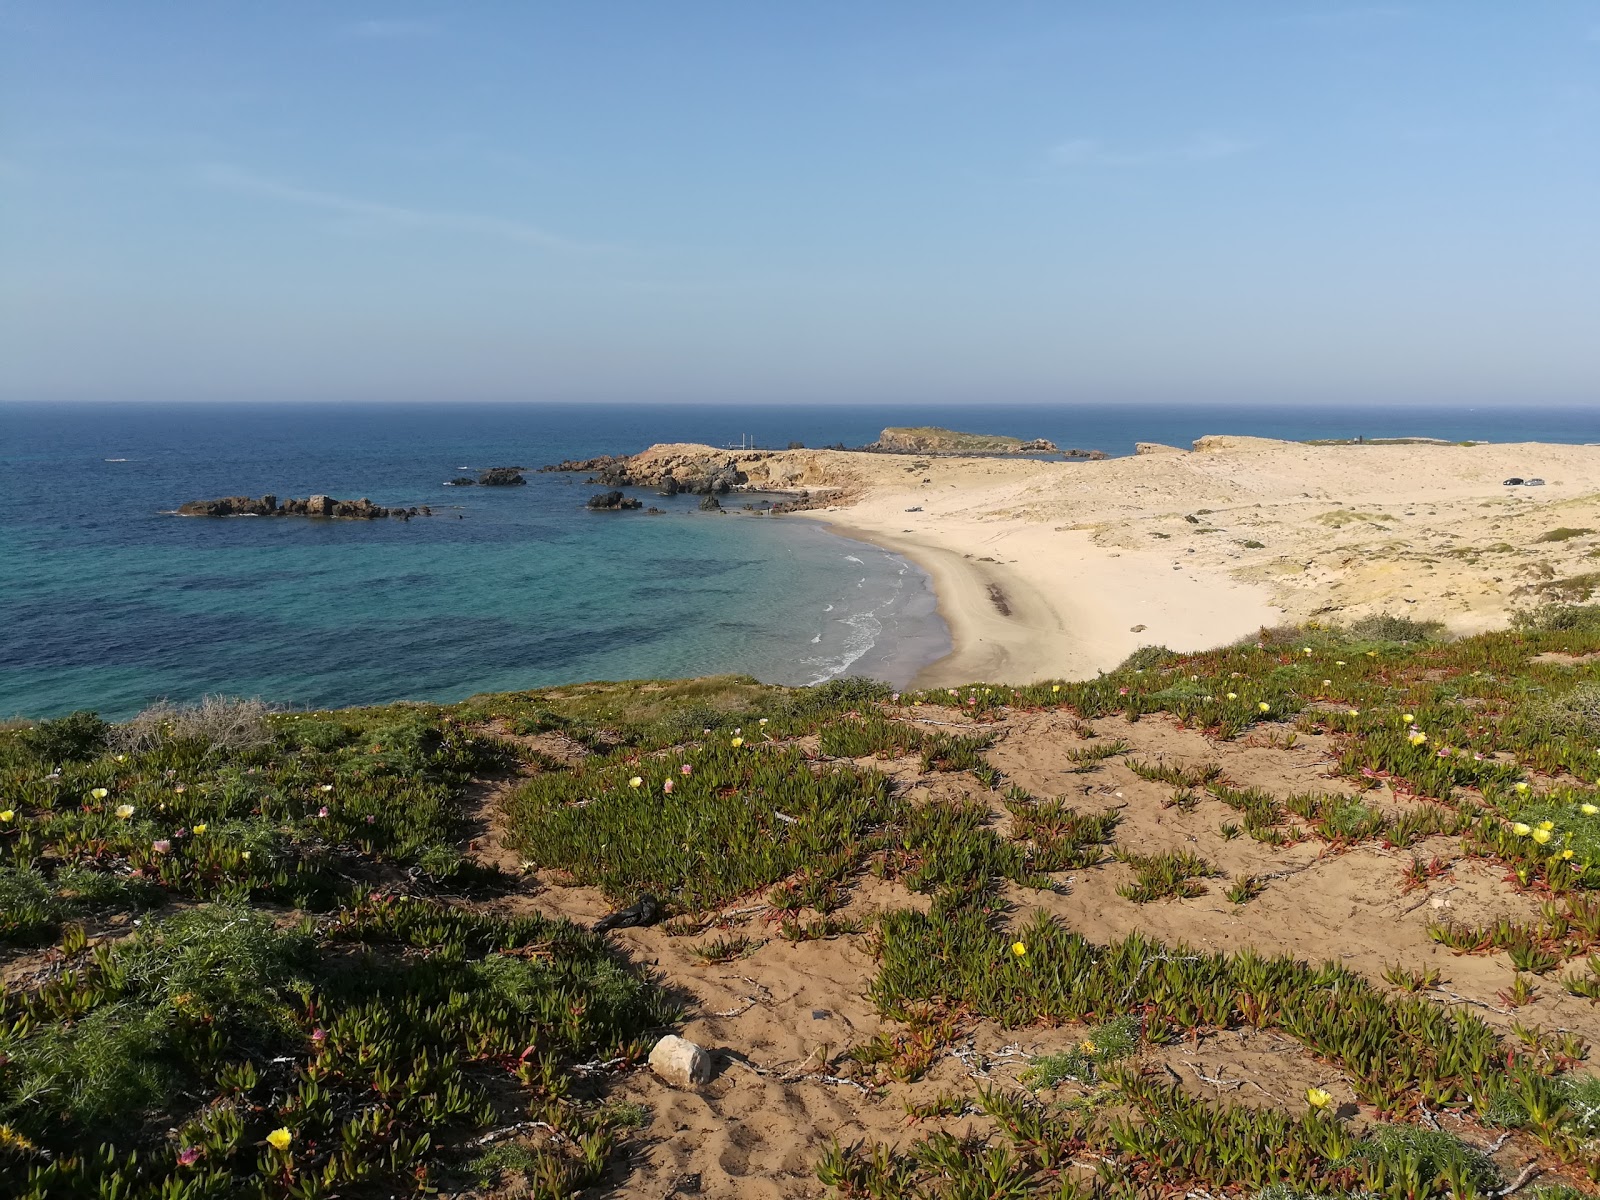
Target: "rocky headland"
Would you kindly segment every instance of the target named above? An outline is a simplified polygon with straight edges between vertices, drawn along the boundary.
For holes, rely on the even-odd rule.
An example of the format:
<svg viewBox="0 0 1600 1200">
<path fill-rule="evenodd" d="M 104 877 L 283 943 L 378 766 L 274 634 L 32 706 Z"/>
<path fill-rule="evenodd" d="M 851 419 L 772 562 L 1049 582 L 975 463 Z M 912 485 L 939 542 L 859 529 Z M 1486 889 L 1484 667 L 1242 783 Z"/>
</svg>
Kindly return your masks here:
<svg viewBox="0 0 1600 1200">
<path fill-rule="evenodd" d="M 408 520 L 414 516 L 433 516 L 430 506 L 387 507 L 374 504 L 367 498 L 345 501 L 322 495 L 314 495 L 304 499 L 287 499 L 280 502 L 275 496 L 268 494 L 258 498 L 240 496 L 191 501 L 183 504 L 177 509 L 177 515 L 202 517 L 267 516 L 298 516 L 337 519 L 372 519 L 391 518 Z"/>
</svg>

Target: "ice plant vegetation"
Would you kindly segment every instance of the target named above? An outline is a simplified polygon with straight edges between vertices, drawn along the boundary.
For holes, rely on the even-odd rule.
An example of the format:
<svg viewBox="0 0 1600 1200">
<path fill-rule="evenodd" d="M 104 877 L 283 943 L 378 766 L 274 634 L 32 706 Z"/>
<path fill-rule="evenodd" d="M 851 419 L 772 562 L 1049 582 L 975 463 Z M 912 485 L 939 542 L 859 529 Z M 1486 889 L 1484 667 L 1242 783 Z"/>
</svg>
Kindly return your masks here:
<svg viewBox="0 0 1600 1200">
<path fill-rule="evenodd" d="M 1600 683 L 1600 613 L 1534 613 L 1519 630 L 1440 642 L 1392 618 L 1381 633 L 1305 626 L 1195 656 L 1149 648 L 1095 680 L 930 691 L 901 708 L 888 688 L 857 680 L 787 691 L 736 679 L 597 685 L 346 712 L 254 715 L 251 737 L 212 742 L 155 718 L 125 733 L 86 713 L 0 733 L 0 943 L 9 982 L 0 1009 L 0 1195 L 180 1200 L 441 1194 L 564 1196 L 626 1190 L 639 1113 L 611 1094 L 685 1003 L 624 945 L 557 919 L 497 916 L 484 902 L 526 886 L 591 884 L 619 908 L 654 894 L 663 926 L 631 933 L 753 979 L 766 955 L 803 959 L 815 941 L 848 938 L 880 1024 L 795 1083 L 843 1104 L 901 1104 L 900 1090 L 933 1071 L 957 1092 L 906 1106 L 922 1125 L 891 1144 L 837 1144 L 815 1164 L 820 1182 L 840 1197 L 1087 1197 L 1372 1195 L 1388 1200 L 1488 1197 L 1510 1187 L 1522 1162 L 1581 1190 L 1600 1177 L 1600 1087 L 1576 1027 L 1600 992 L 1600 767 L 1578 689 Z M 1334 903 L 1295 874 L 1256 865 L 1287 846 L 1302 864 L 1376 848 L 1399 889 L 1428 889 L 1469 861 L 1515 900 L 1520 916 L 1462 925 L 1427 907 L 1410 919 L 1435 960 L 1367 974 L 1350 961 L 1251 949 L 1252 913 Z M 1271 1094 L 1242 1096 L 1214 1073 L 1230 1046 L 1263 1039 L 1297 1076 Z M 1452 955 L 1494 955 L 1508 982 L 1502 1005 L 1444 1004 Z M 1323 772 L 1235 779 L 1236 746 L 1260 758 L 1324 747 Z M 490 783 L 499 843 L 538 885 L 474 857 Z M 1200 946 L 1148 932 L 1203 911 L 1236 931 Z M 979 1028 L 1035 1049 L 1006 1076 L 971 1048 Z M 1145 748 L 1140 721 L 1183 726 L 1186 752 Z M 1119 922 L 1078 923 L 1085 895 L 1119 910 Z M 1063 740 L 1050 770 L 1036 766 L 1027 738 Z M 1555 1001 L 1565 1025 L 1530 1018 Z"/>
</svg>

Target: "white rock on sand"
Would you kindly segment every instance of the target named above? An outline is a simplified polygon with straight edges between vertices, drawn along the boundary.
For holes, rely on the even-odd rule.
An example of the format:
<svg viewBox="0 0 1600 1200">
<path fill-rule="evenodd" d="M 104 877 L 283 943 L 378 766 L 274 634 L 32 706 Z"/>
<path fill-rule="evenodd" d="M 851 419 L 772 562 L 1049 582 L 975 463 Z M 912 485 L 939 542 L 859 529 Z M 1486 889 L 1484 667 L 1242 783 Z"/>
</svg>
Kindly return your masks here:
<svg viewBox="0 0 1600 1200">
<path fill-rule="evenodd" d="M 649 1055 L 648 1064 L 653 1073 L 672 1087 L 687 1089 L 696 1087 L 709 1081 L 712 1074 L 711 1058 L 704 1049 L 694 1043 L 675 1035 L 666 1035 L 659 1040 Z"/>
</svg>

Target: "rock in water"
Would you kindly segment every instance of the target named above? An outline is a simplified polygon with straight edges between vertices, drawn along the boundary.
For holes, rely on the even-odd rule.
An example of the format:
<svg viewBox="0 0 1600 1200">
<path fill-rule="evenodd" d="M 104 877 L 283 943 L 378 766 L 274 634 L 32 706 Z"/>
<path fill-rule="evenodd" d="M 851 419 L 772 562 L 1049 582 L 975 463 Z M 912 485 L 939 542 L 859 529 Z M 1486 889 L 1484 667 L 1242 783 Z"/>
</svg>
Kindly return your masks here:
<svg viewBox="0 0 1600 1200">
<path fill-rule="evenodd" d="M 699 502 L 699 508 L 703 511 L 718 511 L 723 507 L 715 495 L 708 494 Z"/>
<path fill-rule="evenodd" d="M 696 1044 L 675 1035 L 666 1035 L 660 1039 L 650 1053 L 648 1061 L 651 1070 L 666 1083 L 677 1088 L 692 1088 L 708 1082 L 712 1074 L 712 1064 L 709 1054 Z"/>
<path fill-rule="evenodd" d="M 491 467 L 480 472 L 478 482 L 482 486 L 522 486 L 527 483 L 519 467 Z"/>
<path fill-rule="evenodd" d="M 613 490 L 592 496 L 586 504 L 589 509 L 606 511 L 635 510 L 643 507 L 642 500 L 626 497 L 621 491 Z"/>
</svg>

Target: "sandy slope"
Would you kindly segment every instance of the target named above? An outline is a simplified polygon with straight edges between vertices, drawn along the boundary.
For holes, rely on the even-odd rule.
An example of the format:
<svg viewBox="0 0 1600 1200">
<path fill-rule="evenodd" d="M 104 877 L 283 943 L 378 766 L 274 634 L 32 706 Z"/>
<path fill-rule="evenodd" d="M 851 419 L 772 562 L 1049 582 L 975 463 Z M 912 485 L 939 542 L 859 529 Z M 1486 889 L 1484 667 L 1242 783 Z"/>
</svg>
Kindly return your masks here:
<svg viewBox="0 0 1600 1200">
<path fill-rule="evenodd" d="M 1534 603 L 1562 581 L 1600 570 L 1600 536 L 1590 532 L 1556 542 L 1539 539 L 1556 528 L 1600 529 L 1600 447 L 1535 444 L 1316 447 L 1256 438 L 1202 438 L 1195 449 L 1084 463 L 982 458 L 930 458 L 810 450 L 746 454 L 685 445 L 652 447 L 639 460 L 697 456 L 737 460 L 755 484 L 781 489 L 842 488 L 839 504 L 806 514 L 907 555 L 931 573 L 956 647 L 917 682 L 931 686 L 981 679 L 1003 682 L 1090 675 L 1147 643 L 1188 651 L 1221 644 L 1283 619 L 1345 620 L 1380 611 L 1441 620 L 1463 633 L 1502 625 L 1514 607 Z M 1506 488 L 1508 476 L 1543 477 L 1543 488 Z"/>
</svg>

